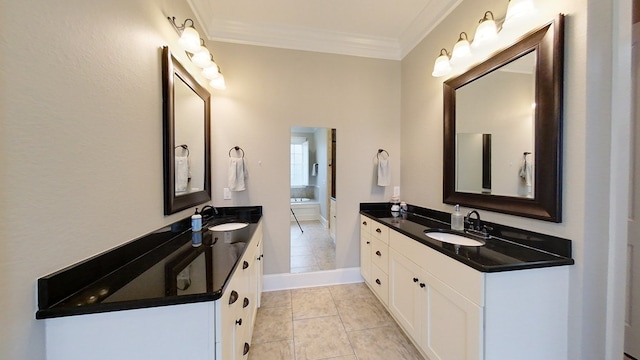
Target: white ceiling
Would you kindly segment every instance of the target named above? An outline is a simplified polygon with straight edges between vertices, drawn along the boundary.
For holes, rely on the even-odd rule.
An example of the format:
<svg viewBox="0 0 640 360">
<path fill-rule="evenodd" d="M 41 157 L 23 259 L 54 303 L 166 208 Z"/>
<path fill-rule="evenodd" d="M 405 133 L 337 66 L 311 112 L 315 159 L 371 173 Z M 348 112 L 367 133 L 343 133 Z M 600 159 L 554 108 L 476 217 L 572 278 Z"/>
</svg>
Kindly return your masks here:
<svg viewBox="0 0 640 360">
<path fill-rule="evenodd" d="M 199 31 L 210 40 L 292 49 L 313 51 L 387 59 L 400 60 L 420 41 L 452 10 L 463 0 L 188 0 L 199 21 L 205 29 Z"/>
</svg>

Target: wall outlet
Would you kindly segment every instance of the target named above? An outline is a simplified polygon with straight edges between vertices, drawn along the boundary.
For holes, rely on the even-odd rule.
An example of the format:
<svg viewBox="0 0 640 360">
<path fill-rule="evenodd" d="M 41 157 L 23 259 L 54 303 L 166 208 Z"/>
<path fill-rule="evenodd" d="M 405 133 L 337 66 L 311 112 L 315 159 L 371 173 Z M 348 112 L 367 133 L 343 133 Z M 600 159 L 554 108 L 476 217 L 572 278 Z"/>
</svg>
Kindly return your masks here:
<svg viewBox="0 0 640 360">
<path fill-rule="evenodd" d="M 394 186 L 393 192 L 393 196 L 400 196 L 400 187 L 398 186 Z"/>
<path fill-rule="evenodd" d="M 232 196 L 231 197 L 231 192 L 229 188 L 223 188 L 223 199 L 226 200 L 231 200 Z"/>
</svg>

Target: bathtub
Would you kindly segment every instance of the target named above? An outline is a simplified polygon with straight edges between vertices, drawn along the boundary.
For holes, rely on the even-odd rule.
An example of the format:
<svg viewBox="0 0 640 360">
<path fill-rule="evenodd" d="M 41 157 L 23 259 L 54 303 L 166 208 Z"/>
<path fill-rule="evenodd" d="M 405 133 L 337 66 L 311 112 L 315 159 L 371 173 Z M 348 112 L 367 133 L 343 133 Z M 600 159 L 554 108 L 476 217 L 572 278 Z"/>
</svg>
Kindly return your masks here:
<svg viewBox="0 0 640 360">
<path fill-rule="evenodd" d="M 317 200 L 308 198 L 291 198 L 290 202 L 292 211 L 294 212 L 298 220 L 299 221 L 303 221 L 320 220 L 320 204 Z M 293 214 L 291 214 L 291 221 L 295 221 Z"/>
</svg>

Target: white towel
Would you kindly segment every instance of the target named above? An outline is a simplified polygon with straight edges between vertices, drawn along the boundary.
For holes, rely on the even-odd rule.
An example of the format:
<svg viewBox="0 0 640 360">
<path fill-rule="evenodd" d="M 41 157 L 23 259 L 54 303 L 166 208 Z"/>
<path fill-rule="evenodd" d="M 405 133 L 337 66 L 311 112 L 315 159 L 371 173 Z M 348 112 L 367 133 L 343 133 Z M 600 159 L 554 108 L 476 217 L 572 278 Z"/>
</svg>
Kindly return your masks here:
<svg viewBox="0 0 640 360">
<path fill-rule="evenodd" d="M 378 186 L 389 186 L 391 183 L 391 178 L 390 169 L 389 158 L 384 159 L 382 158 L 378 158 L 378 164 L 377 168 L 378 180 L 377 182 Z"/>
<path fill-rule="evenodd" d="M 311 176 L 317 176 L 318 174 L 318 169 L 319 165 L 318 163 L 314 163 L 312 166 L 312 171 Z"/>
<path fill-rule="evenodd" d="M 231 191 L 242 191 L 246 189 L 245 183 L 245 179 L 248 175 L 247 168 L 244 161 L 244 158 L 230 158 L 229 163 L 228 186 Z"/>
<path fill-rule="evenodd" d="M 187 191 L 188 183 L 190 175 L 189 162 L 188 157 L 184 156 L 175 156 L 175 192 L 179 193 Z"/>
<path fill-rule="evenodd" d="M 532 190 L 532 168 L 530 163 L 523 161 L 523 162 L 519 170 L 519 175 L 521 179 L 521 183 L 524 187 L 522 195 L 527 196 L 531 196 Z"/>
</svg>

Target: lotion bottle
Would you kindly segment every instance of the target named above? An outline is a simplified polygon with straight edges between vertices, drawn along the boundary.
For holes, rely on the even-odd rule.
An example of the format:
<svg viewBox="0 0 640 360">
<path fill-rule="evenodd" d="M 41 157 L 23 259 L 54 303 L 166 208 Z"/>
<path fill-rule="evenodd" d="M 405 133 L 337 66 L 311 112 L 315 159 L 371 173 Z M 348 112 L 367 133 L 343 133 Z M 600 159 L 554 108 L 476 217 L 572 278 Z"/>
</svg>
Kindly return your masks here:
<svg viewBox="0 0 640 360">
<path fill-rule="evenodd" d="M 192 231 L 201 231 L 202 229 L 202 217 L 197 208 L 196 209 L 195 213 L 191 218 L 191 225 Z"/>
<path fill-rule="evenodd" d="M 451 229 L 454 230 L 463 231 L 464 229 L 464 218 L 461 212 L 460 211 L 460 206 L 457 204 L 454 211 L 451 215 Z"/>
</svg>

